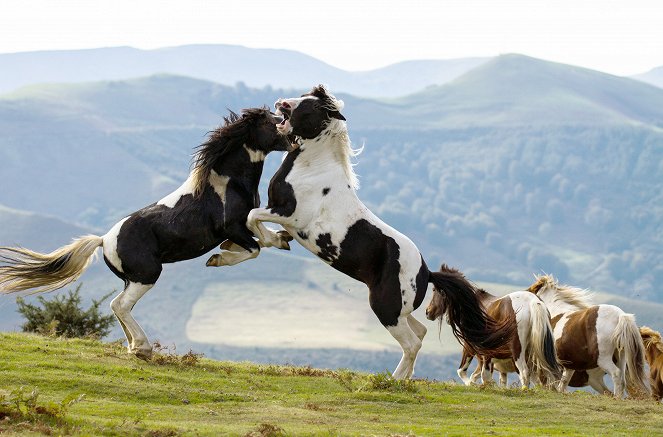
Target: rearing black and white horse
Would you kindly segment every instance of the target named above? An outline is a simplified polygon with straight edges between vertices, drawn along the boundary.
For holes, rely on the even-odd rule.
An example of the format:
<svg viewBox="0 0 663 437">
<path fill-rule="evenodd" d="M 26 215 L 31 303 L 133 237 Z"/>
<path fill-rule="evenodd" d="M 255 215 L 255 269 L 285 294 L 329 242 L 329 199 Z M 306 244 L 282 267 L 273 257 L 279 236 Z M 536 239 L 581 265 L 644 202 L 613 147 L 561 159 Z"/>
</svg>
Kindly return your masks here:
<svg viewBox="0 0 663 437">
<path fill-rule="evenodd" d="M 356 196 L 357 180 L 350 159 L 355 153 L 351 147 L 344 117 L 341 113 L 342 104 L 321 85 L 299 98 L 282 99 L 276 102 L 277 113 L 286 119 L 276 127 L 284 135 L 292 136 L 299 147 L 286 156 L 281 166 L 270 182 L 268 207 L 251 210 L 246 224 L 266 247 L 279 245 L 278 235 L 264 227 L 263 221 L 278 223 L 303 246 L 333 267 L 368 286 L 370 306 L 380 321 L 403 348 L 403 356 L 393 375 L 397 379 L 408 378 L 413 374 L 416 357 L 426 333 L 426 327 L 410 314 L 423 302 L 430 281 L 447 296 L 450 325 L 457 336 L 481 350 L 498 347 L 510 338 L 515 326 L 510 324 L 498 325 L 486 315 L 479 304 L 474 287 L 457 271 L 430 272 L 414 242 L 376 217 Z M 233 254 L 222 251 L 220 258 Z"/>
<path fill-rule="evenodd" d="M 37 292 L 56 290 L 77 279 L 88 266 L 99 246 L 103 246 L 104 259 L 109 268 L 125 282 L 125 288 L 111 303 L 111 308 L 117 317 L 128 340 L 128 350 L 139 358 L 148 359 L 152 353 L 152 348 L 143 330 L 130 313 L 137 301 L 155 284 L 161 273 L 163 264 L 195 258 L 211 250 L 227 239 L 257 255 L 259 246 L 245 225 L 249 211 L 259 206 L 258 184 L 262 173 L 265 156 L 272 151 L 285 151 L 291 146 L 285 137 L 277 133 L 276 124 L 283 118 L 274 116 L 268 109 L 251 109 L 243 111 L 241 116 L 231 112 L 224 125 L 211 133 L 207 141 L 198 148 L 193 169 L 188 178 L 179 188 L 159 201 L 140 210 L 119 221 L 103 236 L 88 235 L 78 238 L 71 243 L 48 254 L 43 254 L 22 248 L 0 247 L 0 291 L 5 293 L 33 289 Z M 241 261 L 229 256 L 224 261 L 227 266 Z M 275 244 L 287 249 L 286 236 Z"/>
</svg>

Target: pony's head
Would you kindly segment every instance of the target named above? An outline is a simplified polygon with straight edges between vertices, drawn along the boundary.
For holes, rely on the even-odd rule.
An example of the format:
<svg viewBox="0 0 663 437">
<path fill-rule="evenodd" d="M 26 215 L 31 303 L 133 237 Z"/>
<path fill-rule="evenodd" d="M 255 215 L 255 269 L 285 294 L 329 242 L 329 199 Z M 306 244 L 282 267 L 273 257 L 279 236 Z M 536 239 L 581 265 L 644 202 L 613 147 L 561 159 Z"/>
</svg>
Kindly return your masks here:
<svg viewBox="0 0 663 437">
<path fill-rule="evenodd" d="M 330 124 L 333 120 L 345 121 L 346 119 L 340 112 L 344 106 L 342 101 L 338 100 L 322 85 L 318 85 L 309 92 L 298 98 L 279 99 L 275 104 L 276 113 L 284 117 L 284 120 L 276 127 L 281 134 L 297 136 L 303 139 L 311 139 L 315 138 L 323 132 Z"/>
<path fill-rule="evenodd" d="M 642 338 L 645 348 L 648 351 L 656 349 L 663 354 L 663 341 L 660 333 L 646 326 L 642 326 L 640 329 L 640 334 Z"/>
<path fill-rule="evenodd" d="M 286 151 L 292 148 L 287 138 L 277 132 L 276 126 L 284 118 L 272 113 L 266 108 L 252 108 L 242 110 L 241 115 L 231 111 L 228 117 L 224 117 L 224 125 L 211 132 L 206 142 L 198 146 L 194 160 L 194 167 L 196 171 L 196 193 L 202 192 L 209 178 L 211 170 L 234 151 L 245 149 L 247 153 L 264 158 L 270 151 Z"/>
<path fill-rule="evenodd" d="M 439 319 L 446 313 L 447 309 L 447 304 L 445 296 L 438 290 L 433 286 L 433 295 L 431 300 L 425 310 L 426 317 L 432 321 Z"/>
<path fill-rule="evenodd" d="M 527 288 L 528 291 L 537 295 L 549 308 L 559 303 L 563 303 L 577 309 L 585 309 L 593 306 L 591 299 L 592 295 L 587 290 L 558 284 L 560 283 L 550 274 L 537 276 L 534 283 Z"/>
</svg>

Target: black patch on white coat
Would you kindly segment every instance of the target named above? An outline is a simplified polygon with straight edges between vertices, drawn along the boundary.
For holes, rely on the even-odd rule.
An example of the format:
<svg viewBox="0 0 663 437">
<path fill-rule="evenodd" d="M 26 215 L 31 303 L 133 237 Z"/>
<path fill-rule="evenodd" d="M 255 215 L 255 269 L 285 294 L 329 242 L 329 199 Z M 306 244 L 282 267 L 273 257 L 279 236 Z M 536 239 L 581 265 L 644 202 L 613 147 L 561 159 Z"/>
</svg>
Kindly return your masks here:
<svg viewBox="0 0 663 437">
<path fill-rule="evenodd" d="M 309 236 L 308 233 L 302 231 L 298 231 L 297 234 L 301 239 L 306 240 L 307 240 Z"/>
<path fill-rule="evenodd" d="M 297 203 L 292 185 L 286 181 L 286 178 L 292 170 L 295 161 L 303 150 L 301 147 L 287 154 L 281 165 L 270 181 L 268 189 L 268 203 L 267 207 L 271 212 L 287 218 L 292 215 L 296 209 Z"/>
<path fill-rule="evenodd" d="M 396 326 L 402 309 L 401 286 L 398 275 L 401 267 L 399 261 L 400 249 L 396 241 L 383 233 L 381 229 L 364 219 L 360 219 L 349 227 L 344 239 L 341 243 L 339 256 L 330 264 L 336 269 L 366 284 L 369 288 L 369 302 L 375 314 L 384 326 Z M 427 276 L 423 293 L 427 287 Z"/>
<path fill-rule="evenodd" d="M 329 193 L 331 188 L 329 187 L 324 187 L 322 191 L 322 195 L 325 196 Z"/>
<path fill-rule="evenodd" d="M 331 234 L 327 233 L 323 233 L 325 234 L 320 234 L 316 240 L 316 243 L 320 250 L 317 255 L 320 258 L 328 262 L 331 262 L 338 257 L 338 247 L 332 243 Z"/>
</svg>

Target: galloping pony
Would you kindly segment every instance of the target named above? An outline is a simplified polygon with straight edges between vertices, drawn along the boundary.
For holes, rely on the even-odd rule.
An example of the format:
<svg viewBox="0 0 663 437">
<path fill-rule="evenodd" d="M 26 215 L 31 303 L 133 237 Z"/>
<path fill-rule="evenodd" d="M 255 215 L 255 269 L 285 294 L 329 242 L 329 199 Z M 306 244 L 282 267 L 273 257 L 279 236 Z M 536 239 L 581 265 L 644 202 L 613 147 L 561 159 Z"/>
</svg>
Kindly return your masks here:
<svg viewBox="0 0 663 437">
<path fill-rule="evenodd" d="M 644 326 L 640 328 L 640 333 L 644 343 L 646 359 L 649 365 L 650 375 L 649 381 L 653 397 L 658 401 L 660 401 L 663 395 L 663 341 L 660 333 L 648 327 Z"/>
<path fill-rule="evenodd" d="M 606 387 L 602 380 L 605 372 L 610 375 L 614 384 L 614 397 L 622 398 L 625 388 L 631 397 L 640 396 L 648 391 L 645 380 L 644 367 L 644 346 L 634 316 L 613 305 L 591 305 L 586 290 L 561 285 L 550 275 L 541 275 L 527 290 L 537 295 L 546 305 L 551 314 L 558 360 L 564 369 L 559 386 L 559 391 L 565 391 L 575 371 L 587 371 L 589 384 L 597 391 L 603 392 Z"/>
<path fill-rule="evenodd" d="M 500 385 L 507 386 L 507 373 L 517 371 L 523 388 L 529 387 L 530 377 L 540 371 L 546 372 L 549 379 L 558 380 L 561 375 L 561 369 L 556 358 L 552 328 L 548 311 L 539 298 L 528 292 L 517 291 L 500 298 L 480 289 L 478 295 L 481 304 L 489 316 L 498 321 L 509 320 L 516 324 L 517 328 L 508 343 L 499 348 L 478 354 L 479 365 L 471 377 L 467 378 L 467 369 L 476 353 L 470 345 L 464 344 L 461 363 L 457 373 L 466 385 L 475 384 L 480 374 L 484 383 L 492 380 L 492 371 L 493 365 L 500 373 Z M 440 293 L 435 293 L 426 309 L 426 315 L 429 320 L 439 319 L 441 324 L 446 308 L 446 297 Z"/>
<path fill-rule="evenodd" d="M 276 127 L 282 134 L 290 136 L 298 148 L 288 153 L 270 183 L 268 206 L 250 211 L 247 225 L 264 246 L 279 245 L 278 236 L 263 225 L 264 221 L 280 224 L 299 243 L 332 267 L 367 285 L 369 289 L 369 304 L 379 320 L 402 347 L 403 355 L 393 375 L 397 379 L 409 378 L 413 373 L 416 358 L 427 330 L 411 313 L 423 302 L 429 282 L 447 296 L 449 318 L 454 333 L 478 350 L 493 349 L 505 343 L 516 326 L 507 323 L 499 324 L 486 315 L 479 304 L 475 288 L 458 272 L 450 270 L 434 273 L 429 270 L 417 248 L 411 240 L 379 219 L 357 197 L 357 179 L 350 160 L 357 152 L 352 149 L 344 117 L 341 113 L 343 104 L 322 86 L 317 86 L 310 92 L 298 98 L 279 99 L 274 106 L 285 119 Z M 221 253 L 221 259 L 232 252 Z"/>
<path fill-rule="evenodd" d="M 38 253 L 27 249 L 4 247 L 0 248 L 0 259 L 5 265 L 0 265 L 0 290 L 5 293 L 31 289 L 40 292 L 58 289 L 76 280 L 89 265 L 98 247 L 103 246 L 104 260 L 112 272 L 125 282 L 125 289 L 111 301 L 111 307 L 128 339 L 128 351 L 143 359 L 150 359 L 152 348 L 143 330 L 130 313 L 137 301 L 155 284 L 161 273 L 163 264 L 195 258 L 211 250 L 227 239 L 250 251 L 259 251 L 259 246 L 245 225 L 248 212 L 259 205 L 258 187 L 265 157 L 270 151 L 285 151 L 291 147 L 286 138 L 278 134 L 275 126 L 281 119 L 266 109 L 243 110 L 241 116 L 232 112 L 224 120 L 224 125 L 211 133 L 206 141 L 197 150 L 193 168 L 187 180 L 176 190 L 157 202 L 135 212 L 119 221 L 104 236 L 88 235 L 75 239 L 72 243 L 47 254 Z M 235 263 L 231 256 L 224 261 L 229 265 Z M 287 241 L 276 242 L 285 248 Z"/>
</svg>

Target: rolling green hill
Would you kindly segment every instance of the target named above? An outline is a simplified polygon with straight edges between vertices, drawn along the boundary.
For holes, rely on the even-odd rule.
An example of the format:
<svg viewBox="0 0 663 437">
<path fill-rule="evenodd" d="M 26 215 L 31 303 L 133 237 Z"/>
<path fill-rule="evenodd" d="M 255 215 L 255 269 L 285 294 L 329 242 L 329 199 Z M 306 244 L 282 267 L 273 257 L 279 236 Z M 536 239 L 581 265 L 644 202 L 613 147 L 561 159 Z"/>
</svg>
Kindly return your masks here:
<svg viewBox="0 0 663 437">
<path fill-rule="evenodd" d="M 241 435 L 264 436 L 301 435 L 619 435 L 646 436 L 658 433 L 663 425 L 662 406 L 650 400 L 619 400 L 583 392 L 561 394 L 538 388 L 529 390 L 461 386 L 452 383 L 422 380 L 397 383 L 382 374 L 370 375 L 342 370 L 320 370 L 314 368 L 211 361 L 191 354 L 184 356 L 160 355 L 154 362 L 146 363 L 127 357 L 121 346 L 89 340 L 67 340 L 29 335 L 0 333 L 0 433 L 8 435 L 139 435 L 162 436 L 197 435 Z"/>
</svg>

